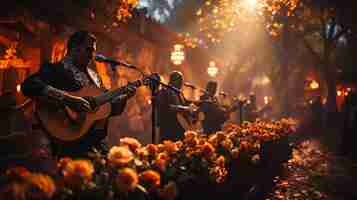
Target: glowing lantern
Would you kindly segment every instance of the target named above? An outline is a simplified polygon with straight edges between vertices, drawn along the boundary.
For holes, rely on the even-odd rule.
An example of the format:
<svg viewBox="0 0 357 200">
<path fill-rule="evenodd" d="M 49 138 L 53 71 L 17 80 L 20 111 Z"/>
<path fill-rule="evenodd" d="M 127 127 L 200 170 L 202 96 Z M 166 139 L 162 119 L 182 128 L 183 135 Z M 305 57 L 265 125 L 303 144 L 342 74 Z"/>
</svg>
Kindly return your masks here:
<svg viewBox="0 0 357 200">
<path fill-rule="evenodd" d="M 319 83 L 317 81 L 313 80 L 310 84 L 310 88 L 313 89 L 318 89 L 319 87 Z"/>
<path fill-rule="evenodd" d="M 216 76 L 218 72 L 218 68 L 215 66 L 215 62 L 211 61 L 209 64 L 209 67 L 207 68 L 207 72 L 209 76 L 214 77 Z"/>
<path fill-rule="evenodd" d="M 19 83 L 16 87 L 16 90 L 18 93 L 21 92 L 21 85 Z"/>
<path fill-rule="evenodd" d="M 264 98 L 264 103 L 267 104 L 269 103 L 269 98 L 270 97 L 266 96 Z"/>
<path fill-rule="evenodd" d="M 338 97 L 339 96 L 343 95 L 342 94 L 342 93 L 339 89 L 337 92 Z"/>
<path fill-rule="evenodd" d="M 171 54 L 171 62 L 172 60 L 173 64 L 178 65 L 182 64 L 182 62 L 183 62 L 185 58 L 185 54 L 183 50 L 184 46 L 180 44 L 176 44 L 175 46 L 174 44 L 174 49 Z"/>
</svg>

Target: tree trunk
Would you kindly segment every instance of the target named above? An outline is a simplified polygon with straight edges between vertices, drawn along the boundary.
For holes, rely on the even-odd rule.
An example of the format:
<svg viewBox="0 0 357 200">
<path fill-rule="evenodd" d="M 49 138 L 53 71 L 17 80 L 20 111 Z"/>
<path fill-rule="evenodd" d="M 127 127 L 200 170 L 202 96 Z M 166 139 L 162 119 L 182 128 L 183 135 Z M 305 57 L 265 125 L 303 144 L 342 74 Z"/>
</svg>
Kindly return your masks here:
<svg viewBox="0 0 357 200">
<path fill-rule="evenodd" d="M 337 98 L 336 89 L 337 79 L 336 75 L 336 71 L 334 66 L 330 61 L 330 56 L 332 52 L 332 46 L 331 42 L 327 38 L 324 44 L 324 51 L 323 60 L 324 66 L 320 67 L 323 71 L 322 72 L 324 75 L 328 93 L 327 96 L 327 101 L 326 105 L 327 113 L 327 124 L 331 125 L 335 125 L 333 124 L 336 123 L 337 115 L 337 105 L 336 96 Z"/>
<path fill-rule="evenodd" d="M 289 102 L 289 79 L 288 81 L 289 73 L 289 64 L 290 46 L 289 41 L 290 35 L 289 26 L 288 22 L 285 22 L 284 25 L 282 33 L 282 43 L 280 51 L 280 56 L 281 70 L 279 79 L 281 84 L 280 83 L 280 88 L 281 89 L 277 88 L 277 92 L 280 92 L 280 102 L 279 102 L 281 107 L 280 112 L 281 117 L 284 117 L 289 116 L 290 112 L 290 108 L 291 102 Z"/>
<path fill-rule="evenodd" d="M 337 103 L 336 98 L 337 96 L 336 91 L 336 87 L 337 81 L 336 74 L 333 69 L 328 69 L 326 75 L 326 79 L 327 91 L 328 91 L 326 108 L 327 110 L 327 116 L 328 124 L 332 124 L 328 122 L 334 122 L 337 116 Z M 325 66 L 328 68 L 332 68 L 332 66 Z"/>
</svg>

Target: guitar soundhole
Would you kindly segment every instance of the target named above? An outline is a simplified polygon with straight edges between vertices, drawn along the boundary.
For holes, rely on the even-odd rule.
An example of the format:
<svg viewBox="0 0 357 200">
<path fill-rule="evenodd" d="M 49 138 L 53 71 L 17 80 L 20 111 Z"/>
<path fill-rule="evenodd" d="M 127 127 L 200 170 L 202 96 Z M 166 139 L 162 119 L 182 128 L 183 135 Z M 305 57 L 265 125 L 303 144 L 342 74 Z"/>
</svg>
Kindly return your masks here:
<svg viewBox="0 0 357 200">
<path fill-rule="evenodd" d="M 85 113 L 77 112 L 76 112 L 72 110 L 67 107 L 65 107 L 65 112 L 67 116 L 67 120 L 69 124 L 70 123 L 74 125 L 77 124 L 77 125 L 81 123 L 85 120 Z"/>
<path fill-rule="evenodd" d="M 94 113 L 98 111 L 99 110 L 99 106 L 96 107 L 91 109 L 90 113 Z"/>
</svg>

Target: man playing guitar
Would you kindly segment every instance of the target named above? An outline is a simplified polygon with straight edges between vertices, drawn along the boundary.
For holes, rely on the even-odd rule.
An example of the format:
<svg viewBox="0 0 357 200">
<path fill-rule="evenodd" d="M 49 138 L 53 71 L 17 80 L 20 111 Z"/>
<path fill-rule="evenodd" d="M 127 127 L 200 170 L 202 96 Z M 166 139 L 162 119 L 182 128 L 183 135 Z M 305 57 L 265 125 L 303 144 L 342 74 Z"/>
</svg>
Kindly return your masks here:
<svg viewBox="0 0 357 200">
<path fill-rule="evenodd" d="M 215 96 L 217 89 L 218 85 L 216 81 L 209 81 L 206 86 L 206 92 L 200 98 L 201 103 L 198 110 L 199 114 L 199 118 L 203 119 L 202 120 L 202 125 L 203 131 L 205 134 L 209 134 L 214 133 L 221 130 L 223 123 L 228 119 L 228 115 L 226 111 L 220 106 L 216 97 Z"/>
<path fill-rule="evenodd" d="M 182 94 L 178 94 L 172 90 L 166 88 L 162 88 L 158 93 L 157 98 L 158 120 L 159 118 L 158 124 L 160 131 L 160 141 L 167 140 L 171 140 L 175 141 L 183 138 L 184 132 L 186 131 L 184 127 L 180 123 L 178 118 L 178 114 L 186 114 L 194 112 L 195 107 L 188 106 Z M 181 72 L 177 71 L 173 71 L 170 75 L 169 85 L 181 91 L 183 84 L 183 76 Z"/>
<path fill-rule="evenodd" d="M 21 86 L 22 91 L 24 95 L 34 99 L 48 101 L 65 106 L 75 111 L 82 112 L 89 112 L 94 109 L 96 102 L 90 94 L 85 98 L 69 94 L 72 92 L 78 91 L 86 87 L 103 88 L 99 75 L 93 70 L 89 66 L 94 60 L 96 53 L 96 37 L 87 31 L 78 31 L 71 36 L 67 44 L 67 54 L 61 62 L 57 63 L 50 63 L 42 65 L 38 72 L 28 77 Z M 49 133 L 49 138 L 51 142 L 52 151 L 55 156 L 59 156 L 86 157 L 88 153 L 94 148 L 100 151 L 105 151 L 106 147 L 102 141 L 106 136 L 107 120 L 103 119 L 91 126 L 88 132 L 77 140 L 69 141 L 64 141 L 54 137 Z M 110 115 L 118 115 L 122 113 L 126 105 L 126 101 L 136 92 L 136 87 L 128 85 L 126 89 L 126 95 L 122 95 L 117 98 L 111 99 L 111 109 Z M 39 128 L 44 129 L 43 122 Z"/>
</svg>

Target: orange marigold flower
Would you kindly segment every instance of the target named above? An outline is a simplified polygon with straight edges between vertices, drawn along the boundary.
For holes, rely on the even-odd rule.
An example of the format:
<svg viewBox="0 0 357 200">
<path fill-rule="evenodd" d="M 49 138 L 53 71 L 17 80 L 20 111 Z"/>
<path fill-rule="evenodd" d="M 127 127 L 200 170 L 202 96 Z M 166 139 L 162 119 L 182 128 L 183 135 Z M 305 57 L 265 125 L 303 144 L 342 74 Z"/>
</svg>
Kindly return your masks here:
<svg viewBox="0 0 357 200">
<path fill-rule="evenodd" d="M 154 164 L 162 171 L 165 171 L 166 169 L 167 163 L 170 158 L 168 154 L 167 156 L 167 153 L 161 152 L 163 153 L 159 153 L 157 156 L 155 162 L 154 160 Z"/>
<path fill-rule="evenodd" d="M 120 190 L 124 192 L 133 191 L 136 187 L 139 181 L 138 175 L 135 170 L 134 170 L 131 168 L 126 168 L 118 170 L 118 173 L 115 179 L 116 184 Z"/>
<path fill-rule="evenodd" d="M 224 166 L 225 168 L 225 157 L 221 155 L 221 156 L 218 157 L 216 161 L 216 162 L 218 166 L 223 168 Z"/>
<path fill-rule="evenodd" d="M 215 152 L 215 149 L 212 144 L 211 144 L 207 142 L 205 142 L 205 144 L 201 146 L 201 152 L 202 152 L 204 157 L 208 158 L 212 156 Z"/>
<path fill-rule="evenodd" d="M 228 138 L 224 140 L 221 142 L 221 144 L 225 149 L 230 150 L 234 147 L 232 146 L 234 146 L 232 141 Z"/>
<path fill-rule="evenodd" d="M 120 146 L 128 146 L 131 151 L 135 152 L 136 150 L 137 149 L 141 147 L 142 145 L 137 139 L 129 137 L 125 137 L 120 139 Z"/>
<path fill-rule="evenodd" d="M 219 142 L 220 142 L 226 139 L 226 135 L 225 132 L 221 131 L 218 132 L 214 135 L 216 135 Z"/>
<path fill-rule="evenodd" d="M 237 128 L 237 125 L 230 123 L 228 123 L 226 124 L 222 127 L 223 132 L 224 131 L 229 132 Z"/>
<path fill-rule="evenodd" d="M 193 147 L 197 146 L 199 143 L 199 139 L 195 138 L 194 139 L 187 143 L 189 145 Z"/>
<path fill-rule="evenodd" d="M 88 183 L 92 178 L 92 176 L 94 172 L 94 168 L 92 163 L 88 160 L 74 160 L 67 163 L 62 170 L 62 172 L 64 176 L 65 181 L 69 184 L 75 186 L 79 186 L 77 185 L 83 183 Z"/>
<path fill-rule="evenodd" d="M 162 152 L 157 155 L 157 159 L 165 160 L 169 160 L 170 157 L 169 156 L 167 153 Z"/>
<path fill-rule="evenodd" d="M 72 159 L 68 157 L 63 157 L 65 158 L 61 158 L 58 162 L 57 164 L 58 168 L 62 169 L 64 167 L 70 162 L 73 161 Z"/>
<path fill-rule="evenodd" d="M 227 136 L 229 139 L 234 139 L 238 136 L 237 132 L 233 131 L 231 132 L 229 132 Z"/>
<path fill-rule="evenodd" d="M 249 146 L 249 143 L 246 141 L 241 141 L 240 143 L 240 147 L 239 147 L 241 151 L 243 151 L 248 150 Z"/>
<path fill-rule="evenodd" d="M 145 184 L 143 185 L 148 185 L 150 187 L 154 188 L 160 186 L 161 180 L 160 174 L 157 172 L 153 170 L 147 170 L 143 172 L 142 172 L 139 177 L 141 183 Z"/>
<path fill-rule="evenodd" d="M 208 142 L 216 147 L 219 145 L 219 142 L 216 134 L 213 134 L 209 136 L 208 141 Z"/>
<path fill-rule="evenodd" d="M 221 167 L 217 167 L 219 166 L 212 168 L 209 170 L 210 177 L 211 176 L 215 179 L 217 183 L 221 183 L 223 182 L 225 178 L 228 173 L 226 169 Z"/>
<path fill-rule="evenodd" d="M 157 146 L 158 145 L 153 144 L 149 144 L 146 146 L 147 152 L 148 150 L 149 155 L 156 155 L 157 154 L 159 150 Z"/>
<path fill-rule="evenodd" d="M 197 145 L 204 145 L 206 141 L 207 140 L 203 138 L 199 138 L 198 140 L 197 138 Z"/>
<path fill-rule="evenodd" d="M 16 167 L 9 169 L 6 171 L 6 173 L 7 176 L 24 177 L 29 176 L 31 174 L 30 171 L 29 172 L 26 168 L 22 167 Z"/>
<path fill-rule="evenodd" d="M 165 148 L 163 144 L 159 144 L 157 145 L 158 151 L 158 153 L 165 151 Z"/>
<path fill-rule="evenodd" d="M 166 170 L 167 163 L 167 160 L 160 159 L 156 159 L 154 162 L 154 165 L 158 167 L 162 173 L 163 172 Z"/>
<path fill-rule="evenodd" d="M 147 149 L 148 148 L 142 147 L 137 149 L 136 150 L 136 154 L 141 160 L 145 160 L 149 155 L 149 153 Z"/>
<path fill-rule="evenodd" d="M 30 184 L 30 186 L 38 190 L 34 190 L 39 192 L 35 192 L 37 193 L 32 195 L 34 195 L 44 197 L 50 199 L 52 198 L 54 194 L 56 189 L 55 184 L 51 177 L 50 177 L 46 175 L 35 173 L 32 174 L 26 177 L 26 181 Z"/>
<path fill-rule="evenodd" d="M 176 144 L 177 143 L 175 143 L 171 141 L 164 141 L 163 143 L 165 151 L 171 154 L 173 154 L 177 152 L 178 150 L 179 152 L 179 149 Z"/>
<path fill-rule="evenodd" d="M 185 141 L 189 141 L 188 142 L 193 140 L 197 138 L 198 135 L 197 132 L 193 131 L 187 131 L 184 133 L 185 139 Z"/>
<path fill-rule="evenodd" d="M 113 165 L 111 166 L 122 167 L 127 165 L 134 159 L 134 155 L 133 154 L 128 147 L 116 146 L 115 146 L 111 148 L 107 156 L 109 164 Z"/>
<path fill-rule="evenodd" d="M 180 150 L 183 146 L 183 142 L 181 141 L 176 141 L 175 143 L 178 149 Z"/>
</svg>

